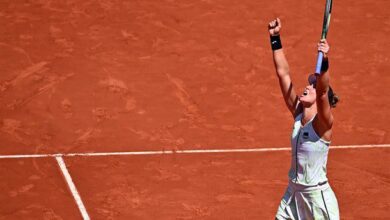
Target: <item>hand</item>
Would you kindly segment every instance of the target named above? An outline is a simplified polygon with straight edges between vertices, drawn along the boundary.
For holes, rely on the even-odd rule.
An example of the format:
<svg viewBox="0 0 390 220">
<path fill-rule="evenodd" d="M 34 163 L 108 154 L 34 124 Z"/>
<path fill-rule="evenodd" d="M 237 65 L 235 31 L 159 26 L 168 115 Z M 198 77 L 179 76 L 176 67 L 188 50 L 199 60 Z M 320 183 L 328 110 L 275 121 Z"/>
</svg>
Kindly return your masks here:
<svg viewBox="0 0 390 220">
<path fill-rule="evenodd" d="M 324 57 L 326 58 L 329 52 L 330 48 L 330 47 L 326 39 L 321 39 L 317 46 L 318 47 L 318 51 L 323 53 Z"/>
<path fill-rule="evenodd" d="M 268 27 L 270 35 L 272 36 L 276 36 L 280 34 L 281 26 L 282 28 L 281 21 L 279 18 L 276 18 L 276 19 L 270 22 Z"/>
</svg>

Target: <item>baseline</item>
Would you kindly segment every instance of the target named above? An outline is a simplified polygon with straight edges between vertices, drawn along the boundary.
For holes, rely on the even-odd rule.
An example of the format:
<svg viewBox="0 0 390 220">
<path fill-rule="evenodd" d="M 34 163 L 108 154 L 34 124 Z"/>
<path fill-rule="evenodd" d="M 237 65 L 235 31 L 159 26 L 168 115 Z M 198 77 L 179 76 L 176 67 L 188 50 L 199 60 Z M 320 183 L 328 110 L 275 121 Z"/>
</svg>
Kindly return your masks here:
<svg viewBox="0 0 390 220">
<path fill-rule="evenodd" d="M 105 156 L 114 156 L 137 155 L 151 155 L 174 154 L 189 154 L 212 153 L 234 153 L 257 152 L 261 152 L 284 151 L 289 151 L 292 149 L 290 148 L 247 148 L 247 149 L 243 148 L 244 149 L 216 149 L 194 150 L 171 150 L 149 151 L 140 151 L 118 152 L 102 152 L 80 153 L 65 153 L 49 154 L 45 154 L 7 155 L 0 155 L 0 159 L 9 159 L 32 158 L 53 157 L 57 158 L 81 156 L 79 157 Z M 382 148 L 390 148 L 390 144 L 382 144 L 378 145 L 351 145 L 331 146 L 330 149 L 359 149 Z"/>
</svg>

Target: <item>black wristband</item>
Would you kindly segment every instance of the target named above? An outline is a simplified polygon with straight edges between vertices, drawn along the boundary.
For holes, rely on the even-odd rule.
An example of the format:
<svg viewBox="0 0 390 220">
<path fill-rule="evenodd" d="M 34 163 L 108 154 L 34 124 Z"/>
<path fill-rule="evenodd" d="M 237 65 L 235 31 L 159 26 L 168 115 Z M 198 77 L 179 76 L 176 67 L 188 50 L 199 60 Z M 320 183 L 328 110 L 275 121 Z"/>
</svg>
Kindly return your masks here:
<svg viewBox="0 0 390 220">
<path fill-rule="evenodd" d="M 273 36 L 271 35 L 270 37 L 271 47 L 273 51 L 277 50 L 282 48 L 281 40 L 280 39 L 280 35 Z"/>
<path fill-rule="evenodd" d="M 326 72 L 329 68 L 329 62 L 328 58 L 324 58 L 322 61 L 321 70 L 321 72 Z"/>
</svg>

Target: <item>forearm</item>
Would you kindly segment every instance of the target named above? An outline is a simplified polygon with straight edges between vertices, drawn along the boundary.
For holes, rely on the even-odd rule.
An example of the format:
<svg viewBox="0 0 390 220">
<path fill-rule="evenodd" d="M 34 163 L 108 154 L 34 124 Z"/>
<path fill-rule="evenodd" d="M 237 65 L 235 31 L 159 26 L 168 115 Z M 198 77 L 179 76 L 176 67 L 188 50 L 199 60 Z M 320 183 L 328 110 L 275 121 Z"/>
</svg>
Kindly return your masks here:
<svg viewBox="0 0 390 220">
<path fill-rule="evenodd" d="M 321 74 L 315 76 L 317 77 L 316 90 L 317 96 L 321 96 L 326 95 L 329 88 L 330 75 L 329 72 L 329 61 L 327 56 L 325 56 L 322 62 Z"/>
<path fill-rule="evenodd" d="M 281 40 L 280 39 L 280 35 L 276 35 L 278 36 L 270 36 L 271 46 L 271 47 L 273 51 L 273 59 L 275 68 L 277 73 L 279 77 L 283 76 L 289 73 L 289 66 L 286 57 L 282 48 Z"/>
<path fill-rule="evenodd" d="M 273 51 L 273 59 L 276 72 L 278 76 L 278 77 L 282 77 L 288 74 L 289 74 L 289 66 L 285 55 L 283 51 L 283 49 L 281 49 Z"/>
</svg>

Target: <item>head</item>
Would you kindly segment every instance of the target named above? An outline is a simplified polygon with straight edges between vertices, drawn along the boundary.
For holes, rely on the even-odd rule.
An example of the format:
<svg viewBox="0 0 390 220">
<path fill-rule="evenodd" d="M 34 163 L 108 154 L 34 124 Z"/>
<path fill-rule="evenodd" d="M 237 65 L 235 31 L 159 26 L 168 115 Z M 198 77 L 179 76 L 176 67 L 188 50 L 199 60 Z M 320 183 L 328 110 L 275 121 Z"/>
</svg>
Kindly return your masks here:
<svg viewBox="0 0 390 220">
<path fill-rule="evenodd" d="M 303 92 L 299 97 L 299 101 L 301 102 L 304 107 L 309 107 L 314 104 L 316 103 L 316 77 L 314 74 L 310 74 L 308 78 L 308 81 L 309 85 L 305 87 L 304 91 Z M 334 93 L 333 89 L 329 86 L 328 95 L 328 99 L 331 107 L 334 108 L 335 108 L 338 101 L 339 101 L 339 97 Z"/>
</svg>

